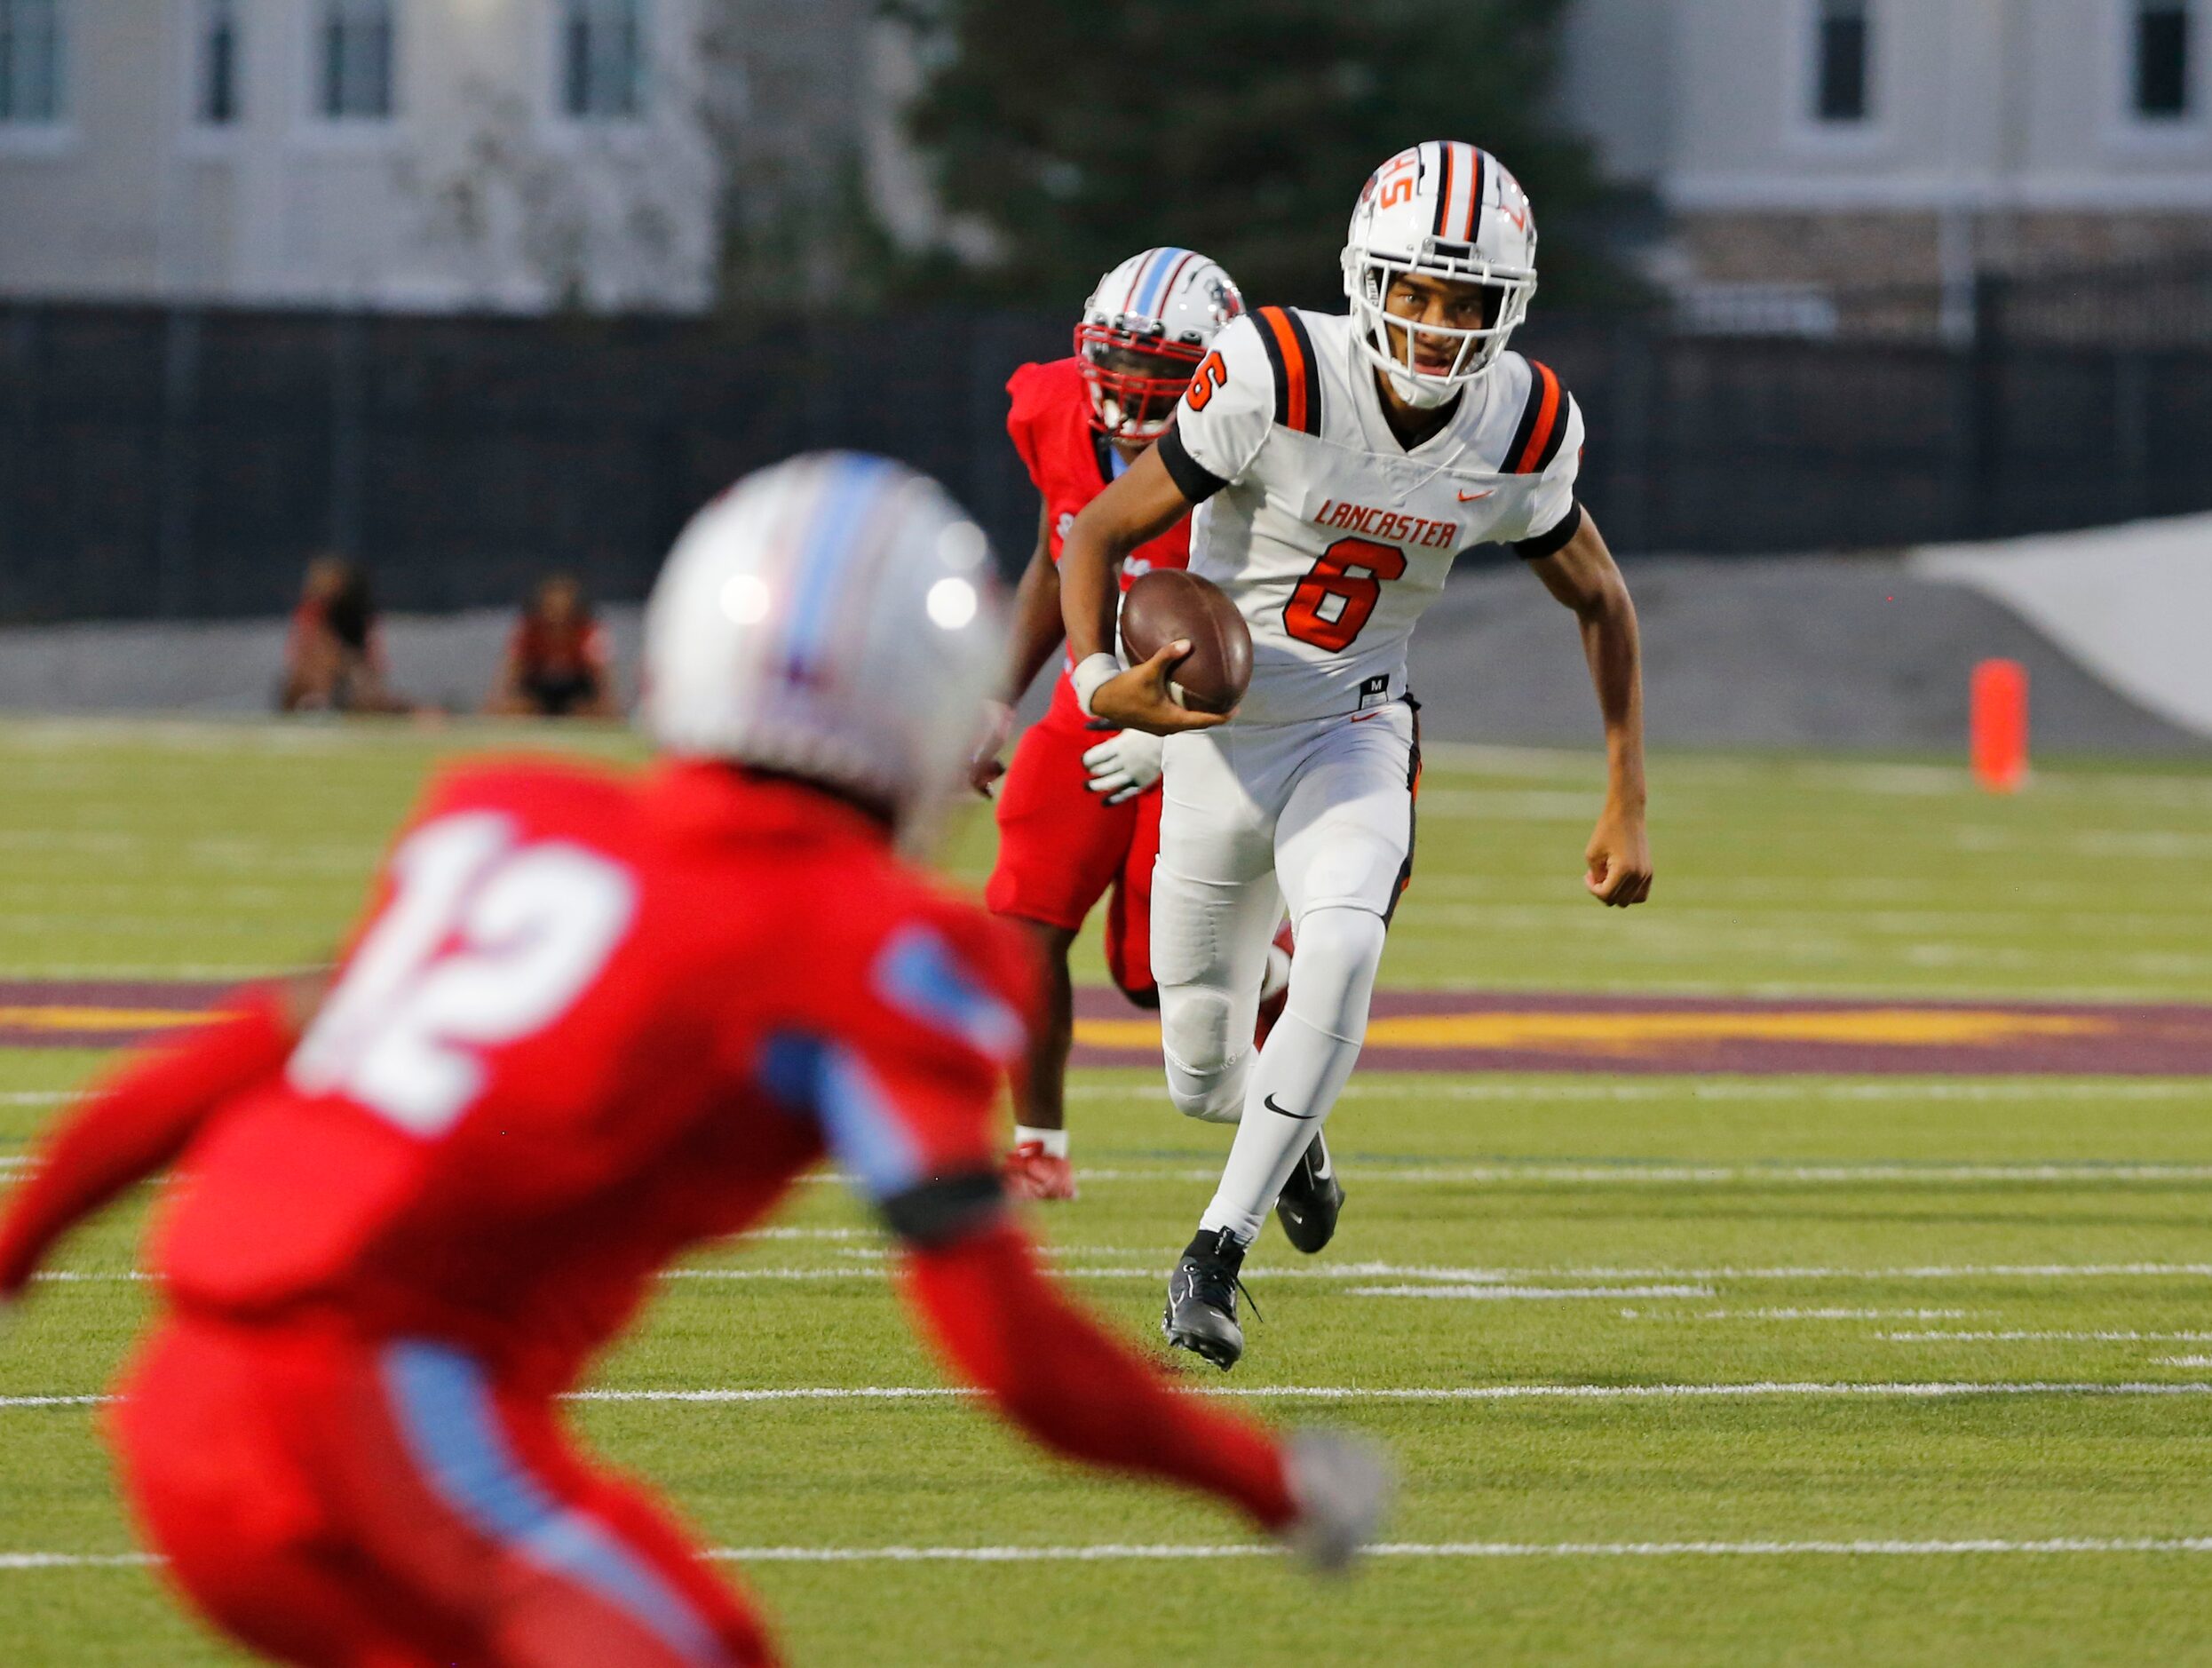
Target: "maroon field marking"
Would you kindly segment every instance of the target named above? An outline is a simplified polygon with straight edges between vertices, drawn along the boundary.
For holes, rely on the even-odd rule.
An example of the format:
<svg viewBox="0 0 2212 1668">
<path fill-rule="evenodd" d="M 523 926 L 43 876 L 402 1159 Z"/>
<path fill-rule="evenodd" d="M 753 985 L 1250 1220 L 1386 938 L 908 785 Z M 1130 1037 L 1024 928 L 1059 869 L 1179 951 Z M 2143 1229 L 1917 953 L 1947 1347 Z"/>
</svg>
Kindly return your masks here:
<svg viewBox="0 0 2212 1668">
<path fill-rule="evenodd" d="M 1504 1046 L 1399 1046 L 1378 1037 L 1363 1052 L 1363 1069 L 1466 1073 L 1716 1074 L 2212 1076 L 2212 1005 L 2034 1003 L 2002 1000 L 1780 998 L 1734 999 L 1640 995 L 1432 990 L 1379 992 L 1372 1009 L 1377 1021 L 1460 1016 L 1621 1016 L 1624 1040 L 1608 1040 L 1602 1027 L 1572 1040 L 1514 1041 Z M 126 1023 L 132 1013 L 195 1014 L 210 1011 L 232 985 L 186 981 L 0 981 L 0 1047 L 115 1047 L 163 1035 L 173 1028 Z M 1980 1039 L 1929 1041 L 1724 1034 L 1729 1015 L 1788 1029 L 1788 1017 L 1960 1013 L 2017 1016 L 2026 1027 Z M 1073 1057 L 1077 1066 L 1154 1066 L 1158 1060 L 1157 1043 L 1148 1037 L 1124 1044 L 1078 1041 Z M 1723 1036 L 1655 1038 L 1636 1036 L 1636 1021 L 1655 1015 L 1716 1016 Z M 1112 990 L 1084 989 L 1076 995 L 1078 1021 L 1143 1019 Z M 59 1029 L 28 1013 L 75 1009 L 113 1016 L 91 1026 Z M 2081 1029 L 2069 1032 L 2037 1031 L 2034 1021 L 2070 1021 Z"/>
</svg>

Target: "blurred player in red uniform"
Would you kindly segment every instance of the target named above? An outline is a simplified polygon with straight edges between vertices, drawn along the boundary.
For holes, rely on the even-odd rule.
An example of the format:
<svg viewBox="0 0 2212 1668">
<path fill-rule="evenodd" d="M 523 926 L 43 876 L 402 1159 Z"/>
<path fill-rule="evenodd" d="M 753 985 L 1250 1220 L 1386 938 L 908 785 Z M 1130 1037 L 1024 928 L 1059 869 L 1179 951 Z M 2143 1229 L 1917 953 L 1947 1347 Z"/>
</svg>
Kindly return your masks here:
<svg viewBox="0 0 2212 1668">
<path fill-rule="evenodd" d="M 177 1160 L 185 1172 L 155 1237 L 167 1314 L 128 1370 L 110 1429 L 132 1505 L 178 1588 L 238 1640 L 286 1662 L 359 1667 L 638 1668 L 773 1662 L 763 1626 L 657 1501 L 578 1449 L 554 1409 L 686 1248 L 757 1223 L 806 1169 L 832 1156 L 900 1240 L 903 1293 L 949 1364 L 1037 1438 L 1074 1457 L 1209 1491 L 1325 1562 L 1342 1561 L 1372 1525 L 1383 1489 L 1380 1464 L 1340 1438 L 1269 1434 L 1183 1395 L 1061 1298 L 1002 1208 L 993 1133 L 995 1085 L 1021 1043 L 1032 972 L 1018 939 L 937 890 L 893 851 L 970 756 L 977 702 L 1002 661 L 983 536 L 933 484 L 885 460 L 833 454 L 795 460 L 741 483 L 686 531 L 648 608 L 646 724 L 666 758 L 642 781 L 548 762 L 494 761 L 453 770 L 435 783 L 378 875 L 368 917 L 332 981 L 249 992 L 228 1019 L 112 1076 L 57 1133 L 0 1227 L 0 1295 L 17 1298 L 56 1236 L 129 1183 Z"/>
<path fill-rule="evenodd" d="M 1065 1123 L 1064 1081 L 1072 1037 L 1071 945 L 1093 907 L 1106 897 L 1106 955 L 1113 982 L 1138 1007 L 1158 1007 L 1150 960 L 1151 879 L 1159 826 L 1160 738 L 1138 731 L 1102 734 L 1080 711 L 1065 674 L 1057 682 L 1048 713 L 1023 735 L 1008 767 L 998 763 L 1019 699 L 1064 639 L 1056 567 L 1063 537 L 1077 514 L 1161 433 L 1217 330 L 1244 311 L 1238 290 L 1217 264 L 1192 250 L 1155 247 L 1107 272 L 1085 304 L 1071 358 L 1022 366 L 1010 380 L 1009 432 L 1041 496 L 1036 548 L 1016 591 L 1010 667 L 971 777 L 980 791 L 1004 774 L 997 806 L 1001 850 L 985 896 L 992 910 L 1023 922 L 1037 942 L 1047 970 L 1045 1013 L 1033 1033 L 1026 1068 L 1016 1076 L 1016 1141 L 1004 1168 L 1010 1190 L 1028 1199 L 1072 1199 L 1076 1192 Z M 1190 530 L 1184 521 L 1135 549 L 1122 568 L 1123 589 L 1146 571 L 1187 566 Z"/>
</svg>

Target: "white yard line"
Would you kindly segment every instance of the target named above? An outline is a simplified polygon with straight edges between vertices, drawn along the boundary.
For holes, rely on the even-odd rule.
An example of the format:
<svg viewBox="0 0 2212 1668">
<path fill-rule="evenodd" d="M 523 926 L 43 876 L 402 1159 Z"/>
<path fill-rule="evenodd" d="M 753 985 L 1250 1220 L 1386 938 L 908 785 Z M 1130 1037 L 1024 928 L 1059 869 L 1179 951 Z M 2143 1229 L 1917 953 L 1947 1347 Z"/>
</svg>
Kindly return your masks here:
<svg viewBox="0 0 2212 1668">
<path fill-rule="evenodd" d="M 282 974 L 297 970 L 293 967 L 269 963 L 22 963 L 0 964 L 0 979 L 75 981 L 118 980 L 142 981 L 239 981 Z"/>
<path fill-rule="evenodd" d="M 1372 1262 L 1326 1267 L 1279 1267 L 1257 1271 L 1264 1280 L 1360 1280 L 1391 1277 L 1494 1284 L 1567 1280 L 1625 1283 L 1674 1282 L 1701 1286 L 1725 1281 L 1857 1281 L 1871 1283 L 1979 1278 L 2212 1278 L 2212 1264 L 2135 1263 L 2095 1265 L 1969 1265 L 1858 1268 L 1820 1267 L 1678 1268 L 1487 1268 Z M 880 1279 L 879 1267 L 855 1264 L 850 1266 L 694 1267 L 666 1270 L 663 1278 L 714 1281 Z M 142 1272 L 44 1271 L 34 1277 L 44 1282 L 82 1283 L 143 1282 L 151 1277 Z M 1054 1271 L 1066 1278 L 1158 1278 L 1157 1267 L 1059 1267 Z"/>
<path fill-rule="evenodd" d="M 1265 1267 L 1254 1271 L 1263 1281 L 1409 1279 L 1498 1285 L 1549 1283 L 1566 1281 L 1621 1283 L 1667 1283 L 1701 1286 L 1734 1281 L 1891 1283 L 1950 1280 L 2154 1278 L 2212 1279 L 2212 1263 L 2019 1264 L 1905 1266 L 1883 1268 L 1822 1267 L 1608 1267 L 1497 1268 L 1368 1262 L 1320 1267 Z M 855 1262 L 845 1266 L 693 1267 L 667 1270 L 663 1278 L 715 1281 L 878 1279 L 881 1267 Z M 1054 1272 L 1068 1278 L 1149 1279 L 1162 1277 L 1160 1266 L 1058 1267 Z M 143 1272 L 44 1271 L 35 1279 L 67 1283 L 135 1282 L 151 1278 Z"/>
<path fill-rule="evenodd" d="M 1377 1166 L 1344 1159 L 1339 1167 L 1346 1180 L 1362 1184 L 1386 1182 L 1442 1185 L 1682 1186 L 1686 1185 L 1788 1185 L 1804 1186 L 2013 1184 L 2057 1184 L 2212 1181 L 2212 1165 L 2162 1164 L 1676 1164 L 1522 1163 Z M 1211 1180 L 1218 1169 L 1128 1165 L 1077 1169 L 1079 1182 Z"/>
<path fill-rule="evenodd" d="M 1736 1557 L 1927 1557 L 1993 1555 L 2198 1554 L 2212 1552 L 2212 1537 L 2073 1537 L 2042 1539 L 1908 1539 L 1532 1543 L 1503 1542 L 1388 1543 L 1367 1547 L 1368 1557 L 1422 1560 L 1488 1560 Z M 1277 1549 L 1252 1542 L 1213 1545 L 1115 1544 L 1056 1545 L 716 1548 L 706 1555 L 717 1561 L 744 1562 L 1071 1562 L 1235 1559 L 1272 1556 Z"/>
<path fill-rule="evenodd" d="M 155 1277 L 142 1270 L 113 1271 L 42 1270 L 32 1276 L 33 1280 L 44 1283 L 147 1283 Z"/>
<path fill-rule="evenodd" d="M 1989 1184 L 2080 1187 L 2099 1185 L 2212 1183 L 2212 1164 L 1678 1164 L 1521 1163 L 1391 1166 L 1364 1165 L 1347 1161 L 1339 1167 L 1347 1180 L 1361 1185 L 1623 1187 L 1933 1187 Z M 1217 1167 L 1157 1164 L 1084 1167 L 1077 1174 L 1084 1184 L 1149 1183 L 1213 1180 Z M 859 1230 L 769 1228 L 747 1237 L 789 1239 L 858 1238 Z M 27 1155 L 0 1156 L 0 1170 L 28 1164 Z"/>
<path fill-rule="evenodd" d="M 1191 1394 L 1237 1400 L 1307 1401 L 1339 1403 L 1569 1402 L 1810 1399 L 1937 1400 L 1986 1397 L 2113 1398 L 2195 1398 L 2212 1395 L 2212 1381 L 1783 1381 L 1703 1384 L 1522 1384 L 1395 1387 L 1278 1386 L 1196 1387 Z M 741 1404 L 846 1402 L 908 1402 L 965 1399 L 974 1393 L 955 1386 L 864 1386 L 778 1388 L 588 1390 L 571 1393 L 565 1400 L 626 1403 Z M 105 1405 L 115 1398 L 100 1395 L 0 1397 L 0 1410 Z"/>
<path fill-rule="evenodd" d="M 1626 1083 L 1601 1079 L 1489 1082 L 1455 1080 L 1439 1074 L 1407 1073 L 1352 1080 L 1340 1097 L 1348 1100 L 1445 1100 L 1535 1103 L 1554 1101 L 1805 1100 L 1879 1101 L 1931 1100 L 1996 1102 L 2088 1100 L 2100 1101 L 2199 1100 L 2212 1102 L 2212 1084 L 2201 1079 L 2133 1081 L 2015 1078 L 1984 1082 L 1908 1079 L 1845 1083 L 1796 1076 L 1740 1080 L 1674 1076 Z M 1122 1084 L 1077 1082 L 1067 1085 L 1066 1095 L 1074 1100 L 1168 1100 L 1166 1086 L 1150 1082 Z"/>
<path fill-rule="evenodd" d="M 1967 1310 L 1939 1308 L 1808 1307 L 1779 1307 L 1732 1310 L 1711 1310 L 1689 1318 L 1707 1321 L 1731 1320 L 1835 1321 L 1959 1319 L 1970 1313 Z"/>
<path fill-rule="evenodd" d="M 2212 1341 L 2212 1331 L 2143 1331 L 2125 1330 L 1961 1330 L 1883 1331 L 1875 1335 L 1880 1340 L 1910 1342 L 1956 1341 L 2176 1342 Z"/>
<path fill-rule="evenodd" d="M 28 1106 L 57 1104 L 74 1099 L 78 1092 L 73 1091 L 17 1091 L 0 1092 L 0 1105 Z"/>
<path fill-rule="evenodd" d="M 1578 1560 L 1665 1558 L 1911 1557 L 2200 1554 L 2212 1552 L 2212 1537 L 2076 1537 L 2040 1539 L 1859 1539 L 1605 1542 L 1411 1542 L 1378 1544 L 1365 1549 L 1368 1557 L 1410 1560 Z M 1169 1561 L 1270 1558 L 1279 1550 L 1262 1542 L 1223 1544 L 1116 1543 L 1058 1545 L 717 1547 L 702 1554 L 710 1561 L 742 1563 L 948 1562 L 974 1563 Z M 0 1553 L 0 1571 L 138 1569 L 156 1566 L 163 1561 L 147 1553 L 95 1554 Z"/>
<path fill-rule="evenodd" d="M 1557 1287 L 1480 1284 L 1353 1286 L 1346 1295 L 1363 1297 L 1399 1297 L 1488 1301 L 1702 1298 L 1716 1295 L 1713 1287 L 1699 1285 L 1652 1285 Z"/>
<path fill-rule="evenodd" d="M 104 1405 L 115 1398 L 103 1394 L 0 1395 L 0 1409 L 23 1409 L 67 1407 L 86 1407 Z"/>
</svg>

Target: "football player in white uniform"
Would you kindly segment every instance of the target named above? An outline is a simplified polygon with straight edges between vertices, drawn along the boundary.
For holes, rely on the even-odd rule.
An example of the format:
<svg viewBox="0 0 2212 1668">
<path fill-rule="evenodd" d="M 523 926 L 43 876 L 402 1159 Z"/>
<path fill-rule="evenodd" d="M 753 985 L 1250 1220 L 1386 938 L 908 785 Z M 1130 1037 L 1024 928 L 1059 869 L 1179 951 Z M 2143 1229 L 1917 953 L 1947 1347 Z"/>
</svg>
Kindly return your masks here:
<svg viewBox="0 0 2212 1668">
<path fill-rule="evenodd" d="M 1609 787 L 1585 855 L 1589 892 L 1613 907 L 1640 902 L 1649 892 L 1638 644 L 1633 605 L 1606 546 L 1574 493 L 1584 433 L 1577 405 L 1550 370 L 1506 349 L 1535 289 L 1535 229 L 1526 194 L 1498 160 L 1467 143 L 1431 140 L 1390 158 L 1362 188 L 1342 258 L 1348 315 L 1267 307 L 1224 327 L 1161 440 L 1082 512 L 1065 543 L 1059 577 L 1076 690 L 1100 724 L 1164 733 L 1165 799 L 1154 894 L 1153 949 L 1169 1086 L 1179 1110 L 1238 1126 L 1220 1186 L 1169 1282 L 1166 1337 L 1226 1370 L 1243 1351 L 1235 1299 L 1238 1271 L 1272 1204 L 1298 1250 L 1317 1251 L 1331 1236 L 1343 1198 L 1320 1132 L 1359 1054 L 1388 921 L 1411 872 L 1420 749 L 1406 655 L 1413 624 L 1441 591 L 1455 553 L 1482 542 L 1510 544 L 1578 620 L 1605 727 Z M 1123 554 L 1197 505 L 1191 568 L 1234 599 L 1253 636 L 1252 683 L 1233 721 L 1185 710 L 1171 697 L 1169 673 L 1185 644 L 1125 671 L 1113 655 L 1116 568 Z M 1257 1056 L 1250 1043 L 1266 948 L 1285 899 L 1299 945 L 1285 1014 Z"/>
</svg>

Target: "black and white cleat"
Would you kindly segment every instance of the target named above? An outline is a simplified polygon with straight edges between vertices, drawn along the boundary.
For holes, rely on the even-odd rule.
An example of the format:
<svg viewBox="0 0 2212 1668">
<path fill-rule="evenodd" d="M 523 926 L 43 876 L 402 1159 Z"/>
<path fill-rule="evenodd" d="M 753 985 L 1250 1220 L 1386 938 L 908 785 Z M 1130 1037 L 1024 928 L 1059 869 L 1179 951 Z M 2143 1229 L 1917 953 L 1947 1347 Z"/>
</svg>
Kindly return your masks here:
<svg viewBox="0 0 2212 1668">
<path fill-rule="evenodd" d="M 1333 1238 L 1346 1194 L 1336 1177 L 1321 1132 L 1317 1129 L 1279 1196 L 1274 1210 L 1287 1238 L 1297 1251 L 1310 1255 L 1320 1251 Z"/>
<path fill-rule="evenodd" d="M 1186 1250 L 1170 1277 L 1161 1330 L 1170 1346 L 1190 1350 L 1225 1372 L 1235 1365 L 1243 1352 L 1243 1334 L 1237 1318 L 1238 1275 L 1244 1250 L 1228 1229 L 1201 1233 Z"/>
</svg>

